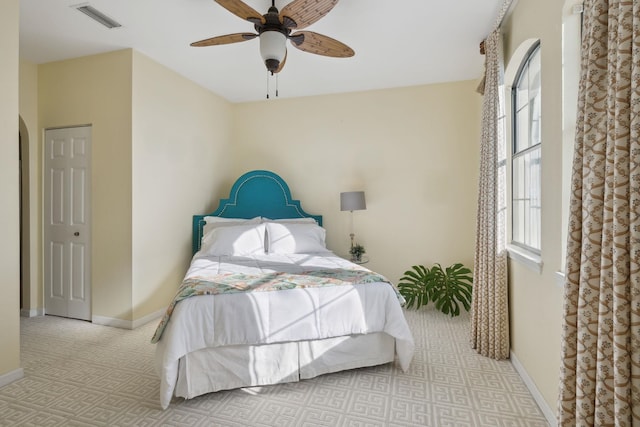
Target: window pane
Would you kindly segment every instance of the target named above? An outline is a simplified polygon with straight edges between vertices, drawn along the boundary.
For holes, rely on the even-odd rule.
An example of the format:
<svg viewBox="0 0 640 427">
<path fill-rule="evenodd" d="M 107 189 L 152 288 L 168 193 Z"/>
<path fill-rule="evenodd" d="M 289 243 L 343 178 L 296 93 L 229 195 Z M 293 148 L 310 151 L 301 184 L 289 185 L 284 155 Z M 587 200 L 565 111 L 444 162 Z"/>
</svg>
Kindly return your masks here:
<svg viewBox="0 0 640 427">
<path fill-rule="evenodd" d="M 539 92 L 536 97 L 531 100 L 531 104 L 530 111 L 531 114 L 530 119 L 531 127 L 530 142 L 530 146 L 538 144 L 541 142 L 541 100 Z"/>
<path fill-rule="evenodd" d="M 539 50 L 534 54 L 529 63 L 528 77 L 529 83 L 530 112 L 531 132 L 530 145 L 534 145 L 541 142 L 540 128 L 541 106 L 541 98 L 540 94 L 541 90 L 540 81 L 540 59 Z"/>
<path fill-rule="evenodd" d="M 512 205 L 513 215 L 512 224 L 513 228 L 512 233 L 512 240 L 535 249 L 540 249 L 540 223 L 541 205 L 540 182 L 541 160 L 540 156 L 541 152 L 540 146 L 514 158 L 513 163 L 513 196 Z"/>
<path fill-rule="evenodd" d="M 516 129 L 514 152 L 515 153 L 521 152 L 530 146 L 529 141 L 529 117 L 530 119 L 529 108 L 526 104 L 522 109 L 517 112 L 516 117 L 515 125 Z"/>
<path fill-rule="evenodd" d="M 541 220 L 541 193 L 540 189 L 541 177 L 541 150 L 539 146 L 528 153 L 529 159 L 529 188 L 530 207 L 528 227 L 529 234 L 528 239 L 525 243 L 529 246 L 537 249 L 541 248 L 540 242 L 541 230 L 540 226 Z"/>
<path fill-rule="evenodd" d="M 529 99 L 529 85 L 527 73 L 526 68 L 521 76 L 517 87 L 515 97 L 516 95 L 516 100 L 515 105 L 517 110 L 519 110 L 527 104 Z"/>
<path fill-rule="evenodd" d="M 530 57 L 528 66 L 529 78 L 529 83 L 535 81 L 536 77 L 539 77 L 540 71 L 540 50 L 536 49 Z M 535 86 L 540 87 L 539 80 L 538 83 L 533 85 L 530 83 L 529 87 Z"/>
<path fill-rule="evenodd" d="M 512 207 L 512 237 L 513 241 L 523 243 L 525 240 L 525 216 L 526 206 L 524 170 L 525 170 L 523 156 L 514 159 L 512 172 L 513 174 L 513 180 L 512 189 L 513 194 Z"/>
</svg>

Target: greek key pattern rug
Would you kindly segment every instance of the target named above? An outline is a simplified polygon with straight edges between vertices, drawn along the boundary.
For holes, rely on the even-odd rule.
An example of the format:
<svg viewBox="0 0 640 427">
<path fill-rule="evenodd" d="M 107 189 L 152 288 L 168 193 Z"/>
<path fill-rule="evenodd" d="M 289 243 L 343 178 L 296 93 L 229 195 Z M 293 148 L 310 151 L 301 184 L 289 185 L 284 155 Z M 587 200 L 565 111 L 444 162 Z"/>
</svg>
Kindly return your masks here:
<svg viewBox="0 0 640 427">
<path fill-rule="evenodd" d="M 159 406 L 159 380 L 153 369 L 154 346 L 148 342 L 157 325 L 157 320 L 134 330 L 123 330 L 80 321 L 49 316 L 21 319 L 22 363 L 26 377 L 0 389 L 0 426 L 65 426 L 177 426 L 282 427 L 391 426 L 396 427 L 431 426 L 435 427 L 496 426 L 548 427 L 541 411 L 509 361 L 496 361 L 482 357 L 468 346 L 469 317 L 465 315 L 453 319 L 429 308 L 405 311 L 416 342 L 416 351 L 409 371 L 405 374 L 394 364 L 330 374 L 294 383 L 217 392 L 189 400 L 175 399 L 165 412 Z"/>
</svg>

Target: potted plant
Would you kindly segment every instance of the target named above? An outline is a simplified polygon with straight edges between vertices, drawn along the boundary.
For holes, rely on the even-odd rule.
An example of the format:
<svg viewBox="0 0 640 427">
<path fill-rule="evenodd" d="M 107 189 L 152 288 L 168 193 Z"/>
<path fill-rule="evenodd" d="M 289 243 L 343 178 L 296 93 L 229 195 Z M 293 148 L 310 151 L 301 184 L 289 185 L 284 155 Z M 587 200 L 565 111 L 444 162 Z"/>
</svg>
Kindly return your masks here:
<svg viewBox="0 0 640 427">
<path fill-rule="evenodd" d="M 472 295 L 472 279 L 471 270 L 458 263 L 444 269 L 437 263 L 430 268 L 420 265 L 413 266 L 411 270 L 405 272 L 398 285 L 399 292 L 405 298 L 407 308 L 411 308 L 415 303 L 417 310 L 421 306 L 433 302 L 438 310 L 453 317 L 460 315 L 460 304 L 466 311 L 470 310 Z"/>
<path fill-rule="evenodd" d="M 349 252 L 353 261 L 361 261 L 362 257 L 363 254 L 366 253 L 365 248 L 361 245 L 357 243 L 351 247 Z"/>
</svg>

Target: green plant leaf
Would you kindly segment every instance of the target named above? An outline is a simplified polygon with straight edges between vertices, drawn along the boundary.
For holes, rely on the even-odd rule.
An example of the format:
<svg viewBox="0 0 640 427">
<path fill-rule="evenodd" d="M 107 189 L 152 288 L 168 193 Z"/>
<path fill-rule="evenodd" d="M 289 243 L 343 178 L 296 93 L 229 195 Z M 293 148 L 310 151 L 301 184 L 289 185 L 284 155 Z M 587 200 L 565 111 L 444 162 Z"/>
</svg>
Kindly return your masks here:
<svg viewBox="0 0 640 427">
<path fill-rule="evenodd" d="M 405 272 L 398 285 L 398 289 L 401 295 L 405 298 L 407 308 L 411 308 L 415 304 L 417 309 L 429 302 L 429 294 L 426 286 L 429 275 L 429 269 L 421 265 L 412 266 L 412 269 Z"/>
<path fill-rule="evenodd" d="M 412 266 L 412 269 L 405 272 L 398 286 L 399 291 L 404 297 L 407 302 L 407 309 L 416 305 L 416 309 L 423 305 L 433 302 L 438 310 L 453 317 L 459 315 L 461 304 L 466 311 L 470 310 L 473 290 L 472 284 L 473 278 L 471 270 L 460 263 L 444 268 L 437 263 L 430 268 L 420 265 Z"/>
</svg>

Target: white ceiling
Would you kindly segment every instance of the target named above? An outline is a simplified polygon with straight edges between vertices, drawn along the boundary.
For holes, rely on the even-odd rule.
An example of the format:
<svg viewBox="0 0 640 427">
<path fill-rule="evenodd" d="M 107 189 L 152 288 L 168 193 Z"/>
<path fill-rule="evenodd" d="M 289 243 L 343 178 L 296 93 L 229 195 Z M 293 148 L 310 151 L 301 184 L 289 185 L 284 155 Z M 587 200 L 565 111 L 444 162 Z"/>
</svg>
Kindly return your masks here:
<svg viewBox="0 0 640 427">
<path fill-rule="evenodd" d="M 239 18 L 211 0 L 44 0 L 20 0 L 20 56 L 26 60 L 37 64 L 127 48 L 132 48 L 232 102 L 242 102 L 266 99 L 267 83 L 274 98 L 276 77 L 269 77 L 260 57 L 258 39 L 229 45 L 196 48 L 188 46 L 191 42 L 224 34 L 253 31 L 253 25 Z M 484 59 L 479 53 L 479 43 L 493 27 L 502 0 L 341 0 L 329 14 L 306 29 L 332 37 L 352 47 L 356 53 L 353 58 L 329 58 L 300 51 L 289 45 L 286 65 L 278 77 L 279 97 L 286 98 L 397 87 L 480 78 Z M 70 6 L 87 3 L 122 24 L 121 28 L 107 29 Z M 271 4 L 271 0 L 245 0 L 247 4 L 264 14 Z M 276 7 L 281 9 L 291 0 L 276 0 Z"/>
</svg>

